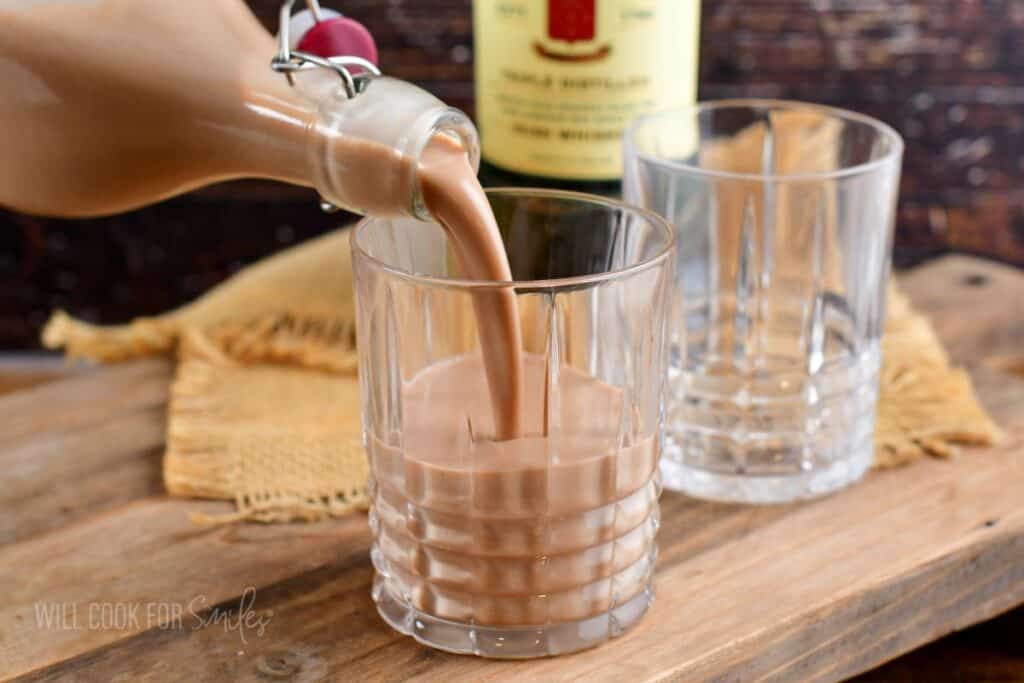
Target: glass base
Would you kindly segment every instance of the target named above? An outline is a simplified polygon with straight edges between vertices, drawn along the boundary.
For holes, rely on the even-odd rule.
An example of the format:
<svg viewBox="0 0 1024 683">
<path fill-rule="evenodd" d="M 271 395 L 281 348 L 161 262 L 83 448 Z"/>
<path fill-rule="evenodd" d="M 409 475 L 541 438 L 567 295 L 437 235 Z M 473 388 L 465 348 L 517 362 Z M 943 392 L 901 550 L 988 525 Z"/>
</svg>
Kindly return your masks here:
<svg viewBox="0 0 1024 683">
<path fill-rule="evenodd" d="M 693 467 L 663 457 L 660 463 L 663 487 L 697 498 L 732 503 L 775 504 L 821 497 L 843 488 L 861 479 L 870 467 L 873 460 L 873 445 L 869 439 L 867 445 L 858 448 L 848 455 L 827 466 L 817 467 L 804 472 L 776 475 L 726 474 Z"/>
<path fill-rule="evenodd" d="M 372 595 L 380 615 L 396 631 L 411 636 L 420 643 L 441 650 L 457 654 L 471 654 L 483 657 L 501 659 L 523 659 L 559 655 L 594 647 L 622 634 L 638 622 L 646 612 L 653 600 L 653 586 L 649 585 L 635 596 L 607 613 L 579 621 L 532 627 L 486 627 L 440 619 L 421 612 L 388 590 L 386 582 L 379 574 L 375 574 Z"/>
</svg>

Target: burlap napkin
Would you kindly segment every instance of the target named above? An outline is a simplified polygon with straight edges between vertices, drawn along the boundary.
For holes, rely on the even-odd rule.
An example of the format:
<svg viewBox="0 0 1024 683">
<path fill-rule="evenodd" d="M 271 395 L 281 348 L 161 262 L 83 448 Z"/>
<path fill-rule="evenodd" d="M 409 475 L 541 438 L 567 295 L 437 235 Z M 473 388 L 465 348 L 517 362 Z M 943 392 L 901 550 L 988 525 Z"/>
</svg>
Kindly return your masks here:
<svg viewBox="0 0 1024 683">
<path fill-rule="evenodd" d="M 63 349 L 69 357 L 113 362 L 154 355 L 177 355 L 178 364 L 171 390 L 164 469 L 165 486 L 172 495 L 234 500 L 237 513 L 214 518 L 198 517 L 203 522 L 312 520 L 366 506 L 367 466 L 361 446 L 357 369 L 348 231 L 338 231 L 291 248 L 241 271 L 192 304 L 155 318 L 140 318 L 125 326 L 102 327 L 75 320 L 58 310 L 42 332 L 45 347 Z"/>
<path fill-rule="evenodd" d="M 1001 433 L 976 398 L 970 377 L 965 370 L 952 366 L 948 356 L 927 318 L 914 310 L 907 299 L 895 286 L 891 286 L 888 298 L 888 315 L 882 343 L 883 358 L 875 439 L 875 468 L 884 468 L 905 464 L 926 455 L 946 459 L 956 454 L 958 445 L 992 445 L 1000 439 Z"/>
<path fill-rule="evenodd" d="M 365 504 L 368 468 L 360 440 L 360 396 L 357 378 L 352 374 L 339 374 L 325 369 L 291 365 L 240 362 L 201 329 L 186 329 L 180 341 L 179 365 L 171 390 L 164 478 L 168 491 L 174 495 L 234 499 L 238 513 L 215 518 L 197 517 L 197 521 L 317 519 L 327 515 L 338 515 Z"/>
</svg>

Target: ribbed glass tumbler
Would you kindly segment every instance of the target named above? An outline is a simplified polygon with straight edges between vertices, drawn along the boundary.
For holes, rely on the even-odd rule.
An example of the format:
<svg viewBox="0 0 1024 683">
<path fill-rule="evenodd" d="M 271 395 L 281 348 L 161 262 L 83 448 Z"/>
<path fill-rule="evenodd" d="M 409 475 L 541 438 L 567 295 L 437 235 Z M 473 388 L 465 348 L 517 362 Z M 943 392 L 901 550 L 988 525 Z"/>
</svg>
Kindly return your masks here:
<svg viewBox="0 0 1024 683">
<path fill-rule="evenodd" d="M 895 205 L 903 143 L 891 128 L 866 116 L 815 105 L 765 100 L 714 102 L 640 118 L 625 135 L 625 199 L 657 212 L 673 223 L 677 234 L 677 292 L 671 316 L 669 385 L 666 394 L 666 446 L 661 465 L 666 487 L 700 497 L 735 502 L 781 502 L 826 494 L 858 480 L 870 466 Z"/>
<path fill-rule="evenodd" d="M 383 620 L 399 631 L 438 649 L 490 657 L 521 658 L 560 654 L 597 645 L 637 623 L 650 605 L 658 510 L 662 401 L 667 357 L 665 324 L 673 286 L 673 233 L 667 222 L 653 213 L 589 195 L 532 190 L 492 190 L 487 193 L 500 225 L 515 282 L 463 281 L 445 233 L 436 225 L 410 220 L 364 219 L 352 237 L 365 448 L 371 461 L 373 596 Z M 522 429 L 518 437 L 497 441 L 477 318 L 487 303 L 512 293 L 520 324 L 523 376 Z"/>
</svg>

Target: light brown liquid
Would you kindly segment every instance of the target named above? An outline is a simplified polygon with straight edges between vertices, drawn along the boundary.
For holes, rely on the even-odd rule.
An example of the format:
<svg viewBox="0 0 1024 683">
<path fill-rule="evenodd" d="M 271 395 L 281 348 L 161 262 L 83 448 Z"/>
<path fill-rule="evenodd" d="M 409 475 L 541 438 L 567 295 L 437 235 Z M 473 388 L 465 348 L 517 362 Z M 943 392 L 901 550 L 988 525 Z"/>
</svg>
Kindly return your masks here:
<svg viewBox="0 0 1024 683">
<path fill-rule="evenodd" d="M 378 526 L 378 548 L 388 563 L 392 593 L 409 596 L 414 607 L 436 617 L 493 626 L 539 624 L 577 620 L 603 613 L 637 595 L 649 583 L 657 491 L 652 479 L 659 454 L 652 438 L 621 448 L 622 392 L 566 366 L 559 375 L 561 434 L 545 438 L 542 400 L 527 402 L 523 415 L 523 437 L 503 442 L 474 438 L 467 422 L 489 431 L 493 417 L 479 399 L 485 389 L 480 357 L 466 356 L 429 366 L 403 388 L 403 448 L 394 448 L 374 439 L 368 444 L 376 486 L 374 509 Z M 527 354 L 524 365 L 524 394 L 539 398 L 545 394 L 545 358 Z"/>
<path fill-rule="evenodd" d="M 510 282 L 512 277 L 507 255 L 492 210 L 462 148 L 449 138 L 439 136 L 432 141 L 421 160 L 419 175 L 425 204 L 446 230 L 463 274 L 467 279 Z M 522 343 L 515 293 L 511 288 L 474 293 L 473 302 L 492 406 L 494 406 L 494 436 L 500 441 L 520 436 L 523 392 Z"/>
</svg>

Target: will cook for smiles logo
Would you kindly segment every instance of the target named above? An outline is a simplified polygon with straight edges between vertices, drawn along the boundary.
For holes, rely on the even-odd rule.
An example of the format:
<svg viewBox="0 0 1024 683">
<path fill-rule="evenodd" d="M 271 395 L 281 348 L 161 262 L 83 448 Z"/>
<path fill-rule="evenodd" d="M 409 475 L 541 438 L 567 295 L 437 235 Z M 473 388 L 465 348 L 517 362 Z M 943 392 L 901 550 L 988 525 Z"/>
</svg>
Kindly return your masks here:
<svg viewBox="0 0 1024 683">
<path fill-rule="evenodd" d="M 212 627 L 221 628 L 227 633 L 236 632 L 244 645 L 250 637 L 263 637 L 273 617 L 273 610 L 256 610 L 256 589 L 248 585 L 236 602 L 210 605 L 206 595 L 196 595 L 186 603 L 167 601 L 99 601 L 84 603 L 52 602 L 38 602 L 33 605 L 36 627 L 42 630 L 101 630 L 140 631 L 148 629 L 194 631 Z"/>
</svg>

